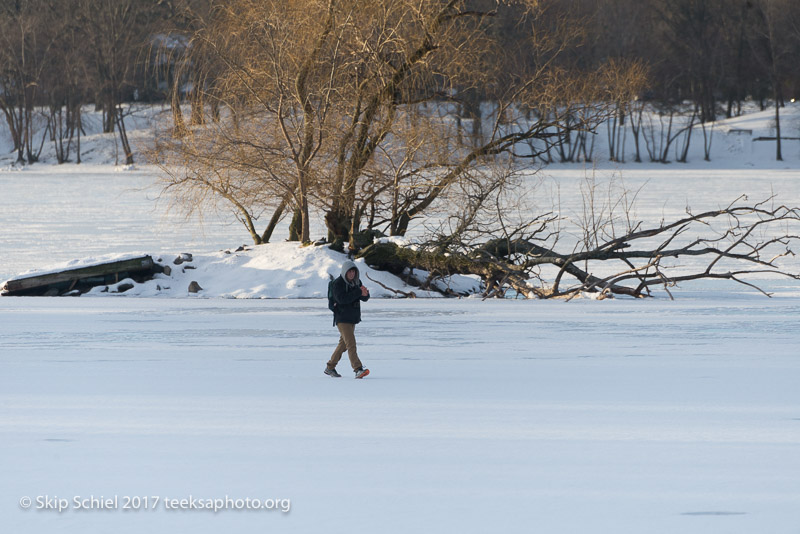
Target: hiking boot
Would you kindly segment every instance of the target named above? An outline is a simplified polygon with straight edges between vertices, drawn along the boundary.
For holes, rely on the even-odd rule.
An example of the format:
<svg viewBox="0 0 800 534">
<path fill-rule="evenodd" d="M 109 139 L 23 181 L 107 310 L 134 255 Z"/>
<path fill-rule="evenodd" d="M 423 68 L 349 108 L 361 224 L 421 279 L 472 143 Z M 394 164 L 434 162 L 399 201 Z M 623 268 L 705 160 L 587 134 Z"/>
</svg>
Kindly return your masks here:
<svg viewBox="0 0 800 534">
<path fill-rule="evenodd" d="M 341 375 L 333 368 L 326 368 L 324 372 L 324 374 L 325 374 L 332 377 L 341 377 Z"/>
<path fill-rule="evenodd" d="M 356 379 L 360 379 L 368 375 L 370 371 L 368 370 L 370 369 L 359 368 L 354 371 L 355 373 L 355 377 Z"/>
</svg>

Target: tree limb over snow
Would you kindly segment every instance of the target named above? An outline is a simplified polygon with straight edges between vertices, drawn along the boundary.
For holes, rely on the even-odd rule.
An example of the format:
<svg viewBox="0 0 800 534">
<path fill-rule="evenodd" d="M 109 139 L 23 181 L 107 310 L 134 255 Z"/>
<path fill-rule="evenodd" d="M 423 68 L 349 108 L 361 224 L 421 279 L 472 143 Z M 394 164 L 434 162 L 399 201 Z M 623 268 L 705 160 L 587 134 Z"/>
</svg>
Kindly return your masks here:
<svg viewBox="0 0 800 534">
<path fill-rule="evenodd" d="M 800 280 L 800 274 L 783 268 L 776 262 L 782 257 L 795 255 L 792 249 L 800 239 L 800 208 L 773 205 L 774 196 L 756 204 L 742 205 L 747 197 L 741 197 L 724 208 L 695 214 L 688 210 L 686 216 L 674 221 L 647 228 L 640 222 L 630 225 L 620 236 L 612 229 L 606 228 L 568 252 L 559 252 L 549 238 L 537 239 L 537 235 L 558 236 L 559 230 L 546 231 L 556 218 L 541 218 L 534 234 L 502 239 L 491 239 L 478 244 L 458 243 L 451 234 L 446 243 L 434 241 L 409 249 L 390 243 L 375 243 L 360 254 L 371 265 L 397 273 L 407 268 L 424 269 L 431 273 L 430 280 L 457 274 L 479 275 L 484 281 L 484 296 L 503 296 L 509 289 L 527 298 L 573 297 L 584 292 L 642 297 L 651 296 L 651 287 L 660 286 L 672 297 L 669 289 L 680 282 L 704 279 L 726 279 L 768 293 L 743 277 L 768 273 Z M 555 268 L 555 277 L 547 281 L 540 275 L 542 267 Z M 675 260 L 682 257 L 694 257 L 692 266 L 679 265 Z M 595 276 L 595 271 L 603 271 L 604 276 Z"/>
</svg>

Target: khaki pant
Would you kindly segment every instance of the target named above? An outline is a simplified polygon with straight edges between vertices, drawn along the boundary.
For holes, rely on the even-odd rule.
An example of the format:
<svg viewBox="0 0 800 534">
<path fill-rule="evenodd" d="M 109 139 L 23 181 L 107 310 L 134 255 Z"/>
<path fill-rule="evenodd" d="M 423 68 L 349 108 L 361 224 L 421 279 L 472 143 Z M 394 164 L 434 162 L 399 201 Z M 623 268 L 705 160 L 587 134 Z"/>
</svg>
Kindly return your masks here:
<svg viewBox="0 0 800 534">
<path fill-rule="evenodd" d="M 339 342 L 332 355 L 330 360 L 327 364 L 328 368 L 335 368 L 346 349 L 351 365 L 354 370 L 361 368 L 362 364 L 358 356 L 357 351 L 356 341 L 354 333 L 355 329 L 355 324 L 349 323 L 338 323 L 337 327 L 340 333 L 340 337 Z"/>
</svg>

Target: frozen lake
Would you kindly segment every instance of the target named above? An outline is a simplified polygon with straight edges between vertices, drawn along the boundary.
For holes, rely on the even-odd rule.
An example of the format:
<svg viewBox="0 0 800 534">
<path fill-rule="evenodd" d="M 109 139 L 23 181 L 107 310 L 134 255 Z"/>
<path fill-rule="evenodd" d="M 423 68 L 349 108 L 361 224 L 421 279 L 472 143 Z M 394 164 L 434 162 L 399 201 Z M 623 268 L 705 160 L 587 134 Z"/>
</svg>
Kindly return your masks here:
<svg viewBox="0 0 800 534">
<path fill-rule="evenodd" d="M 358 328 L 361 357 L 373 372 L 367 380 L 326 378 L 321 372 L 336 340 L 323 300 L 52 299 L 0 298 L 0 466 L 5 482 L 0 489 L 0 521 L 9 532 L 39 533 L 240 532 L 527 532 L 772 533 L 797 533 L 800 492 L 800 358 L 800 298 L 769 299 L 751 294 L 713 296 L 687 293 L 680 300 L 543 302 L 454 300 L 401 301 L 374 300 L 364 305 L 365 322 Z M 291 499 L 290 511 L 168 510 L 162 499 Z M 74 510 L 72 499 L 109 497 L 151 496 L 162 500 L 155 510 Z M 69 501 L 67 510 L 36 509 L 36 498 L 44 495 Z M 20 508 L 22 497 L 34 499 L 32 509 Z"/>
</svg>

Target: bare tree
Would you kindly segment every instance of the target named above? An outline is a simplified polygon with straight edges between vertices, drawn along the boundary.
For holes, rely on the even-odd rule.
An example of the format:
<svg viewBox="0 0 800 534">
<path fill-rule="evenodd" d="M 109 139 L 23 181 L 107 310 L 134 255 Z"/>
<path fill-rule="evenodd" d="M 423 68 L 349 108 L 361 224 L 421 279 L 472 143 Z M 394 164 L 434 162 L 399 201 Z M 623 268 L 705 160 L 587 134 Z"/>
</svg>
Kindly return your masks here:
<svg viewBox="0 0 800 534">
<path fill-rule="evenodd" d="M 716 117 L 716 100 L 715 93 L 718 89 L 721 65 L 720 60 L 723 44 L 721 23 L 723 14 L 728 8 L 727 4 L 718 0 L 676 0 L 668 5 L 662 3 L 658 8 L 664 27 L 664 39 L 673 51 L 668 60 L 677 62 L 675 72 L 686 79 L 685 85 L 699 108 L 700 122 L 714 121 Z"/>
<path fill-rule="evenodd" d="M 88 72 L 85 59 L 88 53 L 85 44 L 86 39 L 81 27 L 77 0 L 67 0 L 62 3 L 48 6 L 39 13 L 46 19 L 49 30 L 54 33 L 56 41 L 64 45 L 65 50 L 50 54 L 47 59 L 48 65 L 43 74 L 40 86 L 48 117 L 48 126 L 51 139 L 54 145 L 57 163 L 61 164 L 70 160 L 73 143 L 76 151 L 76 162 L 80 164 L 80 138 L 82 126 L 81 108 L 87 102 L 89 94 Z"/>
<path fill-rule="evenodd" d="M 641 123 L 641 108 L 638 117 L 631 117 L 637 110 L 636 102 L 629 99 L 620 100 L 613 103 L 614 107 L 610 119 L 606 121 L 608 133 L 610 161 L 625 162 L 625 143 L 626 135 L 625 120 L 631 122 L 632 131 L 635 135 L 636 151 L 636 157 L 639 158 L 638 139 L 638 128 Z M 628 96 L 640 92 L 644 87 L 643 81 L 647 79 L 647 68 L 641 61 L 636 60 L 627 65 L 619 67 L 613 66 L 606 71 L 611 78 L 606 82 L 613 87 L 630 87 L 630 92 L 621 96 Z"/>
<path fill-rule="evenodd" d="M 36 127 L 35 121 L 37 117 L 35 108 L 40 96 L 40 83 L 47 68 L 51 52 L 57 46 L 57 33 L 48 27 L 48 20 L 45 13 L 48 9 L 47 3 L 34 0 L 21 0 L 13 3 L 0 4 L 0 106 L 8 123 L 17 154 L 17 161 L 31 163 L 37 162 L 47 131 L 42 137 L 38 147 L 34 138 Z"/>
<path fill-rule="evenodd" d="M 651 162 L 669 163 L 670 159 L 669 152 L 671 147 L 683 136 L 683 147 L 676 146 L 676 160 L 686 164 L 693 129 L 698 115 L 696 107 L 692 107 L 687 110 L 681 106 L 673 104 L 668 104 L 657 108 L 652 108 L 653 113 L 646 117 L 647 123 L 642 130 L 646 148 Z M 634 132 L 637 138 L 641 127 L 642 109 L 640 109 L 638 118 L 633 120 L 636 125 Z"/>
<path fill-rule="evenodd" d="M 206 96 L 220 101 L 229 110 L 217 124 L 195 124 L 190 130 L 193 140 L 162 138 L 159 160 L 167 171 L 168 187 L 204 187 L 223 173 L 229 180 L 245 180 L 235 191 L 263 190 L 246 198 L 268 198 L 281 210 L 290 204 L 299 216 L 301 241 L 309 241 L 309 208 L 312 203 L 322 209 L 330 240 L 351 243 L 366 219 L 369 229 L 381 220 L 390 234 L 404 235 L 411 221 L 433 207 L 443 193 L 470 177 L 471 170 L 504 154 L 533 159 L 540 154 L 517 150 L 528 141 L 539 138 L 545 147 L 564 134 L 567 119 L 575 131 L 590 130 L 609 114 L 607 103 L 636 90 L 612 85 L 606 70 L 583 69 L 564 61 L 564 51 L 583 36 L 569 20 L 541 8 L 537 2 L 516 6 L 523 14 L 524 50 L 504 55 L 491 26 L 503 4 L 453 0 L 418 3 L 410 0 L 388 0 L 366 3 L 353 0 L 307 0 L 290 3 L 238 0 L 215 8 L 192 36 L 187 66 L 212 74 L 203 85 Z M 454 116 L 461 96 L 478 87 L 493 110 L 483 115 L 482 141 L 464 140 Z M 238 174 L 220 172 L 206 157 L 181 157 L 212 140 L 230 169 L 239 168 Z M 170 166 L 170 154 L 192 166 L 180 177 L 179 167 Z M 505 56 L 511 61 L 525 56 L 525 63 L 502 63 Z M 254 131 L 243 125 L 243 118 L 260 128 Z M 254 204 L 243 219 L 253 221 Z M 250 228 L 256 242 L 264 235 Z M 534 116 L 526 112 L 531 108 L 542 111 Z"/>
<path fill-rule="evenodd" d="M 126 165 L 134 163 L 133 152 L 128 139 L 125 121 L 126 112 L 122 104 L 131 100 L 137 60 L 147 45 L 147 37 L 150 26 L 149 21 L 160 2 L 153 0 L 80 0 L 78 9 L 81 23 L 90 46 L 88 48 L 91 61 L 96 103 L 104 111 L 104 132 L 117 131 L 124 153 Z"/>
<path fill-rule="evenodd" d="M 783 104 L 783 96 L 782 87 L 785 77 L 785 69 L 784 64 L 789 62 L 789 58 L 793 56 L 790 42 L 791 31 L 788 23 L 791 19 L 786 16 L 791 10 L 790 2 L 782 0 L 760 0 L 755 3 L 758 14 L 758 24 L 754 26 L 753 47 L 757 56 L 764 66 L 768 69 L 775 109 L 776 155 L 776 160 L 782 161 L 781 123 L 780 108 Z"/>
</svg>

